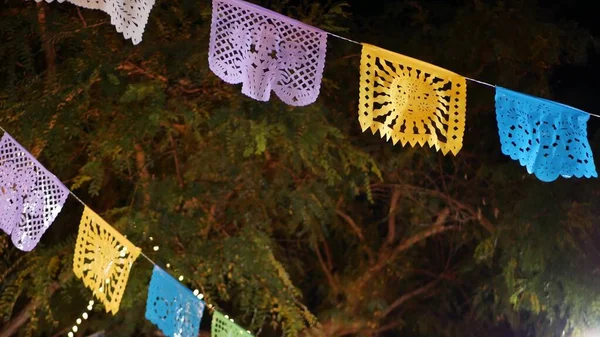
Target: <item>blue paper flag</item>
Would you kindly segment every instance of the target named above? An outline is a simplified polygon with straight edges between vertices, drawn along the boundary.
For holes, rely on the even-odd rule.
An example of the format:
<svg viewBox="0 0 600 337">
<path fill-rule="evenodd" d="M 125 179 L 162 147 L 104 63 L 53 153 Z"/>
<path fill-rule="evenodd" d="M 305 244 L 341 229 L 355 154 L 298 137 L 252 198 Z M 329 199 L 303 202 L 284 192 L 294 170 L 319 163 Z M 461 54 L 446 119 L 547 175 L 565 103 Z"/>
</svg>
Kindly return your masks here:
<svg viewBox="0 0 600 337">
<path fill-rule="evenodd" d="M 151 322 L 160 328 L 164 335 L 172 337 L 194 337 L 198 336 L 201 321 L 205 305 L 203 301 L 199 299 L 186 287 L 181 284 L 166 272 L 155 265 L 149 287 L 145 317 Z"/>
<path fill-rule="evenodd" d="M 574 176 L 579 178 L 584 177 L 597 177 L 594 161 L 587 137 L 587 122 L 589 118 L 589 114 L 575 108 L 541 98 L 531 96 L 496 86 L 495 104 L 502 152 L 526 167 L 530 174 L 534 174 L 541 180 L 547 182 L 554 181 L 559 175 L 568 178 Z"/>
</svg>

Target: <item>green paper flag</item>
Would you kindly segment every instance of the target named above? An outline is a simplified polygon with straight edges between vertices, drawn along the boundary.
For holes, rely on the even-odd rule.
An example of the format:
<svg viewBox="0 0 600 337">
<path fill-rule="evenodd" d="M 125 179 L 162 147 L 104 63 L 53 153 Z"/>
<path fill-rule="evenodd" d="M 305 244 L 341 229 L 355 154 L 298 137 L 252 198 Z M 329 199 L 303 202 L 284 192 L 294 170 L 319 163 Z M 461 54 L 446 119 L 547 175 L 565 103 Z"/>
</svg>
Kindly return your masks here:
<svg viewBox="0 0 600 337">
<path fill-rule="evenodd" d="M 215 310 L 213 314 L 212 324 L 211 329 L 211 337 L 253 337 L 253 335 L 243 329 L 235 323 L 227 316 Z"/>
</svg>

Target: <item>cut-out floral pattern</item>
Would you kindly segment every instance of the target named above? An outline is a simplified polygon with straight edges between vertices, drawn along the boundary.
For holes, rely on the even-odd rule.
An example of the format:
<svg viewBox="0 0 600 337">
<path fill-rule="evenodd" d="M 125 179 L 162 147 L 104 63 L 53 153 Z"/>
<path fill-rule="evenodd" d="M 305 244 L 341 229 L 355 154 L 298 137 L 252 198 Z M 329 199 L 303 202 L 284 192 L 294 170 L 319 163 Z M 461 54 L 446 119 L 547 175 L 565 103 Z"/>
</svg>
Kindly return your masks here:
<svg viewBox="0 0 600 337">
<path fill-rule="evenodd" d="M 13 244 L 18 248 L 24 251 L 31 251 L 38 243 L 43 235 L 53 222 L 62 209 L 68 195 L 68 189 L 52 174 L 48 171 L 30 154 L 6 132 L 0 141 L 0 229 L 11 236 Z"/>
<path fill-rule="evenodd" d="M 242 83 L 242 93 L 258 101 L 269 101 L 271 90 L 283 101 L 289 105 L 302 106 L 313 103 L 319 94 L 326 53 L 326 33 L 315 28 L 266 9 L 241 0 L 214 0 L 209 54 L 210 69 L 225 82 L 232 84 Z"/>
<path fill-rule="evenodd" d="M 559 103 L 497 87 L 495 97 L 496 111 L 502 152 L 526 167 L 528 172 L 535 175 L 541 180 L 547 182 L 552 181 L 561 176 L 568 178 L 573 176 L 578 177 L 597 177 L 593 156 L 587 137 L 587 122 L 589 118 L 589 114 L 577 109 Z"/>
</svg>

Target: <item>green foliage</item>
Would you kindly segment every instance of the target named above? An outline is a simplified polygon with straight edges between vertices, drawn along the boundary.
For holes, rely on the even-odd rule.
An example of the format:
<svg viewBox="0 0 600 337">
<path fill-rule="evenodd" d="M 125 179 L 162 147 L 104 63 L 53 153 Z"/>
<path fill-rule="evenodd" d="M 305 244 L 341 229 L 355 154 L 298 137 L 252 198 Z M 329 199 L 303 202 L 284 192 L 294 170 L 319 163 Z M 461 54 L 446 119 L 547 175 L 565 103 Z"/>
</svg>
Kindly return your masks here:
<svg viewBox="0 0 600 337">
<path fill-rule="evenodd" d="M 0 9 L 0 124 L 110 223 L 174 276 L 183 275 L 185 285 L 202 291 L 206 300 L 258 335 L 373 336 L 391 332 L 409 336 L 475 336 L 488 335 L 553 336 L 573 336 L 588 328 L 600 312 L 600 290 L 596 284 L 598 230 L 594 227 L 596 182 L 571 179 L 544 184 L 526 175 L 524 169 L 500 154 L 491 95 L 470 84 L 466 142 L 458 157 L 444 157 L 430 149 L 394 146 L 359 130 L 356 113 L 359 47 L 329 39 L 327 67 L 320 100 L 309 107 L 291 108 L 274 98 L 266 104 L 243 97 L 238 86 L 226 85 L 209 71 L 206 59 L 210 21 L 209 2 L 176 0 L 156 3 L 142 44 L 134 47 L 115 32 L 104 12 L 81 10 L 67 4 L 12 3 Z M 562 64 L 584 61 L 591 35 L 570 22 L 552 23 L 550 10 L 543 10 L 533 1 L 447 3 L 388 1 L 371 15 L 344 3 L 304 1 L 270 1 L 262 4 L 316 26 L 435 63 L 455 71 L 535 94 L 551 96 L 550 73 Z M 73 276 L 71 263 L 81 206 L 69 201 L 34 253 L 16 252 L 7 236 L 0 236 L 0 328 L 7 329 L 23 312 L 31 314 L 18 331 L 19 336 L 51 336 L 70 328 L 90 298 L 90 292 Z M 119 313 L 113 318 L 98 307 L 80 328 L 87 335 L 103 329 L 110 336 L 155 335 L 155 328 L 142 319 L 151 266 L 142 258 L 135 263 Z M 39 21 L 40 8 L 46 8 L 46 25 Z M 40 37 L 44 27 L 49 41 Z"/>
</svg>

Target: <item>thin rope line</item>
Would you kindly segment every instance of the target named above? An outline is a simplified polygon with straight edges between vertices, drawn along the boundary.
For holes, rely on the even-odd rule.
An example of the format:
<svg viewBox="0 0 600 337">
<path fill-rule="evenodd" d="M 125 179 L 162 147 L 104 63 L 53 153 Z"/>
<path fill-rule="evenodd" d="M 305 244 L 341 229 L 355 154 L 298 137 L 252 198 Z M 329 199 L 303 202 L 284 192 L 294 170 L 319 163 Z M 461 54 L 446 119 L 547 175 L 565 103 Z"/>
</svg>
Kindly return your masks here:
<svg viewBox="0 0 600 337">
<path fill-rule="evenodd" d="M 68 190 L 70 195 L 75 199 L 82 205 L 87 208 L 91 209 L 91 208 L 69 188 L 65 186 Z M 153 265 L 158 266 L 155 262 L 146 255 L 140 248 L 140 254 Z M 0 124 L 0 130 L 6 133 L 9 133 L 3 128 Z M 61 180 L 57 178 L 59 181 Z M 164 271 L 164 268 L 160 268 L 163 269 Z"/>
<path fill-rule="evenodd" d="M 342 36 L 326 31 L 325 32 L 325 33 L 331 36 L 347 41 L 358 45 L 362 45 L 363 44 L 359 42 Z"/>
<path fill-rule="evenodd" d="M 495 88 L 496 86 L 492 84 L 482 81 L 474 79 L 464 76 L 462 76 L 466 79 L 470 81 L 478 83 L 492 88 Z"/>
<path fill-rule="evenodd" d="M 70 195 L 83 206 L 87 208 L 92 209 L 91 208 L 69 188 L 65 186 L 68 190 Z M 140 254 L 153 265 L 158 266 L 155 262 L 146 255 L 140 248 Z M 0 124 L 0 130 L 8 134 L 8 133 Z M 60 181 L 61 180 L 57 178 L 57 180 L 59 180 Z M 52 175 L 56 176 L 52 173 Z M 164 271 L 164 268 L 160 268 L 163 269 Z"/>
<path fill-rule="evenodd" d="M 140 248 L 140 254 L 152 264 L 156 266 L 159 266 L 162 270 L 166 270 L 165 269 L 161 267 L 157 264 L 145 254 L 144 253 Z"/>
<path fill-rule="evenodd" d="M 91 209 L 88 205 L 79 198 L 74 192 L 69 189 L 69 192 L 71 196 L 72 196 L 80 203 L 85 207 Z M 150 262 L 152 264 L 156 266 L 158 266 L 158 264 L 157 264 L 144 253 L 140 247 L 140 255 Z M 164 270 L 162 267 L 160 268 Z M 1 130 L 1 125 L 0 128 Z"/>
<path fill-rule="evenodd" d="M 333 37 L 358 45 L 362 45 L 362 43 L 327 31 L 325 33 Z M 140 255 L 153 265 L 158 267 L 170 274 L 168 271 L 157 264 L 144 253 L 140 247 Z M 493 88 L 497 87 L 492 84 L 474 79 L 464 76 L 466 80 L 474 82 Z M 89 208 L 86 203 L 81 200 L 74 192 L 67 187 L 70 195 L 74 197 L 77 201 L 85 207 Z M 209 311 L 213 312 L 216 310 L 214 305 L 212 305 L 203 300 L 203 302 L 207 304 Z M 600 118 L 600 115 L 593 114 L 588 112 L 585 112 L 594 117 Z M 3 128 L 0 124 L 0 130 L 5 133 L 9 133 Z M 231 316 L 225 315 L 227 317 Z"/>
<path fill-rule="evenodd" d="M 347 41 L 354 44 L 361 45 L 363 44 L 359 42 L 339 35 L 326 31 L 325 32 L 325 33 L 333 37 Z M 464 76 L 463 76 L 466 80 L 474 82 L 491 88 L 496 88 L 496 85 L 475 79 Z M 582 111 L 593 117 L 600 118 L 600 115 L 581 110 Z"/>
<path fill-rule="evenodd" d="M 156 263 L 142 251 L 140 247 L 140 255 L 153 265 L 158 267 L 162 270 L 170 275 L 175 279 L 176 279 L 175 275 L 174 275 L 169 271 Z M 80 204 L 87 208 L 92 209 L 69 188 L 63 184 L 68 190 L 70 195 L 76 199 Z M 207 303 L 203 297 L 200 301 L 204 302 L 209 311 L 212 313 L 217 310 L 215 304 Z M 8 133 L 0 124 L 0 130 L 8 134 Z M 233 320 L 232 316 L 225 315 L 228 317 Z M 177 281 L 182 285 L 181 281 Z M 52 173 L 55 177 L 57 176 Z M 61 180 L 57 178 L 59 181 Z M 93 301 L 93 296 L 92 299 Z M 250 330 L 245 330 L 248 331 Z"/>
<path fill-rule="evenodd" d="M 69 192 L 71 196 L 72 196 L 80 203 L 85 207 L 91 209 L 88 205 L 79 198 L 74 192 L 69 189 Z M 157 264 L 142 251 L 140 247 L 140 255 L 150 262 L 152 264 L 156 266 L 158 266 L 158 264 Z M 162 267 L 160 268 L 164 270 Z"/>
<path fill-rule="evenodd" d="M 584 111 L 585 112 L 591 116 L 595 117 L 600 118 L 600 115 L 595 114 L 587 112 L 588 111 Z M 582 111 L 584 110 L 580 110 Z"/>
<path fill-rule="evenodd" d="M 89 208 L 82 200 L 69 189 L 69 192 L 71 196 L 72 196 L 80 203 L 84 206 Z"/>
</svg>

